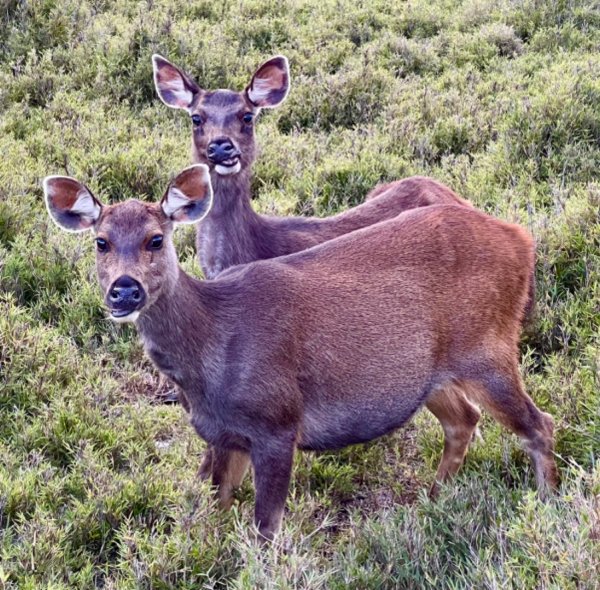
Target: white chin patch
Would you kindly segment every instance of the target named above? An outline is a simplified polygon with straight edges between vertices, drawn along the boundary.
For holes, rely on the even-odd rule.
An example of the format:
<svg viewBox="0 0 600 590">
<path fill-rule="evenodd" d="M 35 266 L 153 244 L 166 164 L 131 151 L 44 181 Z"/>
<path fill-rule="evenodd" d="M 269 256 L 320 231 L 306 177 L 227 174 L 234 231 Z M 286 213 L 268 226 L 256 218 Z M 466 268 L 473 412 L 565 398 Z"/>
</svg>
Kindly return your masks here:
<svg viewBox="0 0 600 590">
<path fill-rule="evenodd" d="M 140 312 L 138 311 L 134 311 L 129 314 L 125 316 L 115 316 L 110 313 L 110 319 L 116 323 L 123 323 L 134 322 L 138 319 Z"/>
<path fill-rule="evenodd" d="M 238 161 L 235 165 L 231 166 L 217 165 L 215 166 L 215 170 L 217 174 L 225 176 L 230 175 L 237 174 L 241 169 L 241 163 Z"/>
</svg>

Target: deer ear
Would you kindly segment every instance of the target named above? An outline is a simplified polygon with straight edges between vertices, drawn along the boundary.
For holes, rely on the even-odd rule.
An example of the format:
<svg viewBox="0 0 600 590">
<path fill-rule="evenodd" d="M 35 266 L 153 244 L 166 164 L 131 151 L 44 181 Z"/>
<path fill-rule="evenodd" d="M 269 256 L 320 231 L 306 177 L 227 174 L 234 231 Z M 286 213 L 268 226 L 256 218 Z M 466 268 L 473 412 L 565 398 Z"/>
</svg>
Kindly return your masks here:
<svg viewBox="0 0 600 590">
<path fill-rule="evenodd" d="M 161 207 L 165 215 L 174 222 L 183 223 L 195 223 L 205 217 L 211 209 L 213 194 L 208 166 L 204 164 L 198 164 L 183 170 L 173 179 L 161 201 Z"/>
<path fill-rule="evenodd" d="M 197 84 L 185 73 L 158 54 L 152 55 L 154 81 L 156 90 L 163 103 L 170 107 L 187 110 L 189 111 L 196 97 L 201 91 Z"/>
<path fill-rule="evenodd" d="M 87 187 L 73 178 L 61 176 L 47 176 L 43 182 L 45 200 L 49 214 L 58 226 L 68 231 L 77 232 L 86 230 L 91 228 L 99 218 L 102 210 L 102 205 L 92 194 Z"/>
<path fill-rule="evenodd" d="M 254 74 L 250 83 L 246 89 L 246 94 L 251 103 L 262 108 L 269 108 L 276 107 L 285 100 L 289 90 L 289 66 L 287 58 L 283 56 L 276 56 L 261 65 Z"/>
</svg>

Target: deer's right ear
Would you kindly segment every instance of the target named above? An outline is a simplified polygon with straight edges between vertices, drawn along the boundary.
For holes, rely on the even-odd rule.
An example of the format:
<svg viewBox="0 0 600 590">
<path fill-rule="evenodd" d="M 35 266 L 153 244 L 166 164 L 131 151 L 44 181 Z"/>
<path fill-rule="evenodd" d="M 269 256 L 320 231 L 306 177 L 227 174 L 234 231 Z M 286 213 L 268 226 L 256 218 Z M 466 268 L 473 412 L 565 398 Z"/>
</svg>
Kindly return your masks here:
<svg viewBox="0 0 600 590">
<path fill-rule="evenodd" d="M 204 164 L 198 164 L 187 168 L 178 174 L 170 184 L 161 201 L 161 207 L 165 215 L 173 221 L 179 223 L 195 223 L 205 217 L 211 209 L 213 194 L 208 166 Z"/>
<path fill-rule="evenodd" d="M 73 178 L 62 176 L 49 176 L 44 179 L 43 184 L 45 199 L 49 214 L 58 226 L 68 231 L 77 232 L 92 228 L 101 215 L 102 205 L 92 194 L 87 187 Z"/>
<path fill-rule="evenodd" d="M 258 107 L 265 108 L 272 108 L 277 106 L 284 101 L 289 91 L 289 66 L 287 58 L 283 56 L 276 56 L 261 65 L 254 74 L 249 85 L 245 91 L 249 101 Z"/>
<path fill-rule="evenodd" d="M 185 73 L 160 55 L 155 54 L 152 56 L 154 81 L 156 90 L 161 100 L 168 106 L 174 108 L 183 109 L 189 111 L 196 97 L 201 91 L 197 84 Z"/>
</svg>

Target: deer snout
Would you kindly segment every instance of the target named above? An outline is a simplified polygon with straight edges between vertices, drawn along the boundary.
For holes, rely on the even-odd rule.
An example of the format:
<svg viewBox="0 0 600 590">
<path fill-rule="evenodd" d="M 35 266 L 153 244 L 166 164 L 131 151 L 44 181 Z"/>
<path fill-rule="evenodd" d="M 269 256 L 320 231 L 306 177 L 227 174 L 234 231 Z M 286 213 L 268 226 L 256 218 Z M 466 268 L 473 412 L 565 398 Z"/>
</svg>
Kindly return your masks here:
<svg viewBox="0 0 600 590">
<path fill-rule="evenodd" d="M 229 138 L 221 137 L 210 142 L 207 148 L 207 156 L 210 162 L 217 164 L 234 165 L 237 161 L 240 155 L 240 152 Z"/>
<path fill-rule="evenodd" d="M 144 290 L 140 283 L 128 275 L 123 275 L 113 282 L 106 295 L 106 303 L 110 310 L 112 318 L 118 321 L 133 321 L 137 318 L 138 312 L 144 304 L 146 299 L 146 295 Z"/>
</svg>

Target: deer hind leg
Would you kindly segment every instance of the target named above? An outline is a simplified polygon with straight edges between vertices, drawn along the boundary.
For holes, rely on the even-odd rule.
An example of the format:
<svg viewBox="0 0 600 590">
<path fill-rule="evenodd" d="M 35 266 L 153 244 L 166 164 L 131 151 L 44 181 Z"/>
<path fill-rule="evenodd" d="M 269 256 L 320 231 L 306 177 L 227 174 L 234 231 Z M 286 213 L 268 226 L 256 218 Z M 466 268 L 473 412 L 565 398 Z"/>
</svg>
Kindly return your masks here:
<svg viewBox="0 0 600 590">
<path fill-rule="evenodd" d="M 558 485 L 558 473 L 553 455 L 554 443 L 554 419 L 547 413 L 540 411 L 526 392 L 516 363 L 509 368 L 492 367 L 486 364 L 472 382 L 477 388 L 477 400 L 497 420 L 520 437 L 533 463 L 538 491 L 542 497 Z"/>
<path fill-rule="evenodd" d="M 250 455 L 246 452 L 215 447 L 210 447 L 205 456 L 205 462 L 208 457 L 212 461 L 211 469 L 213 485 L 217 487 L 217 494 L 221 508 L 228 510 L 231 506 L 233 502 L 233 493 L 241 484 L 250 464 Z"/>
<path fill-rule="evenodd" d="M 213 473 L 214 455 L 213 448 L 209 445 L 205 450 L 198 472 L 198 477 L 202 480 L 206 480 L 210 479 Z"/>
<path fill-rule="evenodd" d="M 477 431 L 477 425 L 481 414 L 478 407 L 468 399 L 463 389 L 457 382 L 433 392 L 426 402 L 426 406 L 440 422 L 444 432 L 444 448 L 441 460 L 436 473 L 435 480 L 430 490 L 430 497 L 436 497 L 439 491 L 440 484 L 455 475 L 462 464 L 470 443 Z"/>
</svg>

